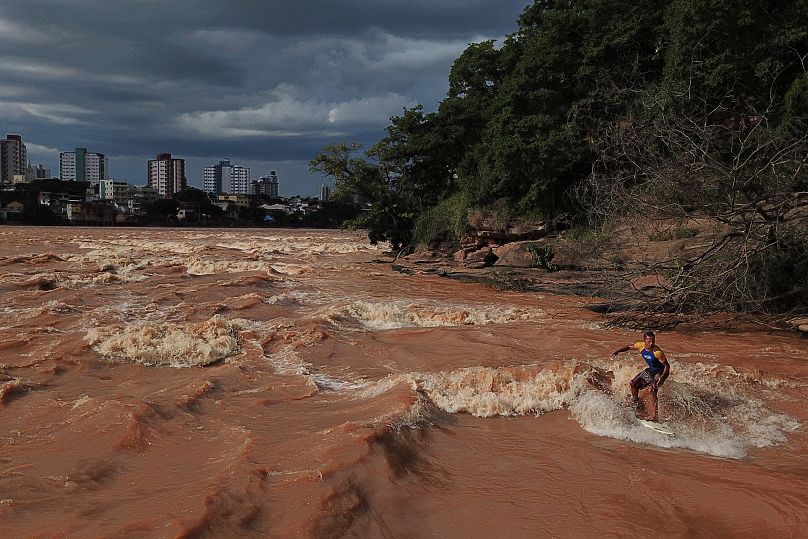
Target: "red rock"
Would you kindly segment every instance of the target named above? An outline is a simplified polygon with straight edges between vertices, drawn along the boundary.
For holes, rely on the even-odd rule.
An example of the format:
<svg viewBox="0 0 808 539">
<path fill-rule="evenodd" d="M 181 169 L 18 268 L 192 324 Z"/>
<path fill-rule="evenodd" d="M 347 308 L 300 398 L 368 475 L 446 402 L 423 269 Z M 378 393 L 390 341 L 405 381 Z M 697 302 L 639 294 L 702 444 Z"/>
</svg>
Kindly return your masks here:
<svg viewBox="0 0 808 539">
<path fill-rule="evenodd" d="M 499 258 L 494 265 L 499 266 L 521 267 L 525 268 L 530 267 L 535 267 L 535 260 L 533 255 L 529 249 L 529 245 L 539 245 L 534 241 L 524 241 L 520 242 L 514 242 L 506 244 L 498 248 L 495 252 Z"/>
</svg>

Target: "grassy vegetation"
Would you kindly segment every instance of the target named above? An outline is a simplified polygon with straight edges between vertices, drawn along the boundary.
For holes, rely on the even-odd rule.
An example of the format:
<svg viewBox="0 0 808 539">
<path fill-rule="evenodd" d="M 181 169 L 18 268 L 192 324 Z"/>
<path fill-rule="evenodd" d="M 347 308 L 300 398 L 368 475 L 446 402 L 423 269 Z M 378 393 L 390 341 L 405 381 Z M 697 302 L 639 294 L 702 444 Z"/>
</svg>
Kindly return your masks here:
<svg viewBox="0 0 808 539">
<path fill-rule="evenodd" d="M 420 214 L 416 219 L 413 234 L 413 243 L 418 246 L 425 246 L 436 238 L 444 237 L 447 241 L 459 243 L 460 239 L 469 226 L 469 215 L 470 211 L 468 198 L 461 192 L 441 201 L 435 206 Z"/>
</svg>

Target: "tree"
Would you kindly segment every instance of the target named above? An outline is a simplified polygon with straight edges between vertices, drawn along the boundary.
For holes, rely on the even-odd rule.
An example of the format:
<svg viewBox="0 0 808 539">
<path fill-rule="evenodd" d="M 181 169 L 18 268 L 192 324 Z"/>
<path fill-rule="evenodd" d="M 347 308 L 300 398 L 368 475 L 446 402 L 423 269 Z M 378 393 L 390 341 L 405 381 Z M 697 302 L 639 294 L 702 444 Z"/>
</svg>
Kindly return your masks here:
<svg viewBox="0 0 808 539">
<path fill-rule="evenodd" d="M 149 209 L 148 212 L 151 216 L 160 220 L 176 220 L 178 209 L 178 203 L 175 199 L 160 198 L 153 203 Z"/>
<path fill-rule="evenodd" d="M 808 292 L 808 132 L 795 137 L 773 125 L 773 118 L 759 115 L 759 109 L 751 104 L 744 115 L 738 104 L 733 105 L 738 120 L 729 122 L 726 115 L 666 116 L 664 103 L 649 100 L 648 121 L 619 124 L 603 138 L 602 150 L 586 187 L 579 190 L 583 203 L 600 222 L 637 212 L 663 221 L 692 216 L 704 220 L 715 235 L 701 248 L 668 260 L 639 266 L 638 274 L 654 273 L 666 277 L 665 293 L 648 295 L 638 290 L 640 311 L 617 319 L 622 322 L 641 322 L 648 316 L 654 317 L 656 325 L 678 321 L 671 313 L 705 316 L 717 311 L 768 313 L 806 312 Z"/>
<path fill-rule="evenodd" d="M 397 250 L 412 241 L 412 221 L 414 214 L 411 200 L 407 193 L 399 190 L 398 181 L 400 174 L 390 162 L 379 160 L 379 153 L 365 152 L 365 157 L 356 157 L 361 145 L 340 143 L 327 146 L 310 161 L 310 169 L 333 179 L 335 186 L 334 199 L 352 201 L 368 206 L 358 217 L 347 223 L 350 227 L 367 229 L 369 240 L 374 244 L 383 241 L 389 241 L 393 249 Z"/>
</svg>

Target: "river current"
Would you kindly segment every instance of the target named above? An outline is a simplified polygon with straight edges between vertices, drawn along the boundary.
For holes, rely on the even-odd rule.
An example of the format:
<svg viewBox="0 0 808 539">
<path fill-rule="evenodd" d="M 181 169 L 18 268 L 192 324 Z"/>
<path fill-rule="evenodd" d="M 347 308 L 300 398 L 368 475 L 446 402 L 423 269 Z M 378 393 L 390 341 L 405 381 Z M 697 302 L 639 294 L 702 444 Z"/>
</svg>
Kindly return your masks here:
<svg viewBox="0 0 808 539">
<path fill-rule="evenodd" d="M 0 240 L 0 526 L 7 537 L 523 537 L 664 536 L 801 537 L 808 531 L 808 345 L 797 335 L 759 331 L 657 332 L 657 341 L 671 362 L 671 377 L 660 391 L 660 416 L 677 434 L 669 437 L 639 425 L 628 405 L 628 382 L 644 365 L 638 353 L 611 358 L 610 351 L 641 339 L 637 332 L 605 328 L 600 317 L 581 308 L 593 298 L 504 291 L 429 275 L 405 275 L 391 271 L 390 261 L 359 232 L 329 231 L 1 227 Z"/>
</svg>

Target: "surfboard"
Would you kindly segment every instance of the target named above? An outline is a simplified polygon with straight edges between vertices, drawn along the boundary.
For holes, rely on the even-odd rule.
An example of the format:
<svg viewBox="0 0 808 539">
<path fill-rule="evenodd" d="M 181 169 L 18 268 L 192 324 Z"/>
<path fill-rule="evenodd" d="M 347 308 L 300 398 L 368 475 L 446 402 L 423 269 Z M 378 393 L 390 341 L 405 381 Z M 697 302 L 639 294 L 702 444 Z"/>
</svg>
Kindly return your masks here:
<svg viewBox="0 0 808 539">
<path fill-rule="evenodd" d="M 659 433 L 669 436 L 673 436 L 674 433 L 667 424 L 640 419 L 636 420 L 643 426 L 653 430 Z"/>
</svg>

